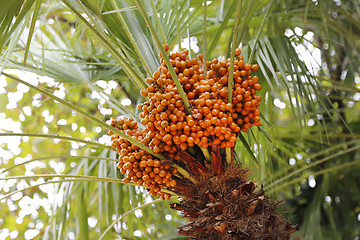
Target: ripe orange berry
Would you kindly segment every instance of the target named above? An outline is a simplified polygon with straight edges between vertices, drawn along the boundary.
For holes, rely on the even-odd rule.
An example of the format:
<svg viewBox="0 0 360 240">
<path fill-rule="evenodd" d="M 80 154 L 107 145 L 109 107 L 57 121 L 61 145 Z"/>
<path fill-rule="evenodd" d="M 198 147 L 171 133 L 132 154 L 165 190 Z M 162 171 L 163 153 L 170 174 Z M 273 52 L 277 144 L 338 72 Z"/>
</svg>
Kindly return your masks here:
<svg viewBox="0 0 360 240">
<path fill-rule="evenodd" d="M 247 63 L 246 63 L 244 67 L 245 71 L 247 71 L 251 70 L 251 65 Z"/>
<path fill-rule="evenodd" d="M 180 143 L 180 146 L 181 150 L 185 151 L 187 148 L 187 144 L 185 142 L 181 142 L 183 143 Z"/>
<path fill-rule="evenodd" d="M 244 69 L 245 65 L 244 61 L 243 60 L 239 60 L 241 61 L 238 61 L 238 68 L 240 69 Z"/>
<path fill-rule="evenodd" d="M 159 78 L 160 77 L 160 73 L 156 71 L 153 75 L 153 77 L 155 80 Z"/>
<path fill-rule="evenodd" d="M 258 91 L 262 89 L 262 86 L 259 84 L 255 84 L 254 87 L 255 90 Z"/>
<path fill-rule="evenodd" d="M 257 71 L 259 69 L 259 65 L 258 64 L 254 64 L 253 66 L 252 64 L 251 70 L 253 71 Z"/>
<path fill-rule="evenodd" d="M 172 140 L 172 136 L 170 134 L 166 134 L 163 138 L 163 141 L 167 142 Z"/>
<path fill-rule="evenodd" d="M 160 153 L 160 148 L 157 146 L 156 145 L 153 149 L 153 152 L 157 154 Z"/>
<path fill-rule="evenodd" d="M 175 187 L 177 184 L 175 180 L 171 180 L 170 182 L 170 186 L 173 187 Z"/>
</svg>

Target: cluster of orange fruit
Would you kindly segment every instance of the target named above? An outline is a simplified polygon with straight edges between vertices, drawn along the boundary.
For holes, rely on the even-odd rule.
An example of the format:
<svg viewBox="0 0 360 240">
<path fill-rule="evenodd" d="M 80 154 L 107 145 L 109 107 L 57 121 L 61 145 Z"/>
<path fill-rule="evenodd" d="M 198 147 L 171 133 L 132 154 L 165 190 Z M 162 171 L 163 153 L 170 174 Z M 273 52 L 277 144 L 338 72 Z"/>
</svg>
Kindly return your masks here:
<svg viewBox="0 0 360 240">
<path fill-rule="evenodd" d="M 240 131 L 247 132 L 251 126 L 261 126 L 259 108 L 261 97 L 254 94 L 261 89 L 257 76 L 251 76 L 252 72 L 258 70 L 258 65 L 245 64 L 240 49 L 236 49 L 235 56 L 233 78 L 232 102 L 228 104 L 228 82 L 230 66 L 230 59 L 222 61 L 216 59 L 206 62 L 206 77 L 204 73 L 202 62 L 203 58 L 200 54 L 197 59 L 189 59 L 187 50 L 170 54 L 170 61 L 179 80 L 182 85 L 187 98 L 191 106 L 191 114 L 187 115 L 185 106 L 162 56 L 161 64 L 151 79 L 147 77 L 146 81 L 149 85 L 146 89 L 141 91 L 141 95 L 150 99 L 139 105 L 141 122 L 146 127 L 140 130 L 134 120 L 122 117 L 117 120 L 112 118 L 110 124 L 136 140 L 149 147 L 157 154 L 161 154 L 169 159 L 180 161 L 180 157 L 177 153 L 180 149 L 184 151 L 189 147 L 197 145 L 205 149 L 212 144 L 220 145 L 221 148 L 234 147 Z M 170 194 L 161 191 L 162 187 L 174 188 L 177 183 L 173 175 L 177 173 L 177 168 L 171 169 L 170 165 L 165 163 L 116 134 L 110 132 L 112 144 L 120 156 L 118 166 L 123 174 L 127 174 L 126 182 L 132 181 L 138 185 L 146 187 L 153 196 L 159 196 L 164 199 L 170 199 Z M 169 50 L 168 46 L 164 45 L 165 52 Z"/>
<path fill-rule="evenodd" d="M 173 146 L 178 145 L 182 151 L 195 145 L 206 148 L 212 144 L 218 144 L 221 148 L 234 147 L 239 131 L 247 132 L 251 126 L 261 126 L 259 108 L 261 97 L 254 94 L 262 88 L 258 81 L 258 76 L 251 76 L 252 72 L 258 70 L 258 65 L 245 64 L 240 50 L 236 48 L 233 78 L 232 102 L 228 104 L 228 82 L 230 66 L 230 59 L 222 61 L 216 59 L 206 62 L 206 77 L 204 73 L 202 63 L 202 55 L 190 60 L 188 56 L 188 50 L 170 54 L 170 61 L 185 92 L 192 109 L 192 114 L 187 115 L 182 100 L 163 58 L 157 72 L 154 73 L 153 78 L 147 78 L 146 81 L 149 85 L 147 89 L 141 91 L 141 95 L 150 99 L 138 107 L 143 111 L 139 116 L 143 118 L 141 122 L 150 131 L 155 132 L 155 136 L 149 144 L 156 154 L 166 152 Z M 168 51 L 168 45 L 163 47 Z"/>
<path fill-rule="evenodd" d="M 112 147 L 114 147 L 119 155 L 119 161 L 117 165 L 123 175 L 127 174 L 127 176 L 122 182 L 128 183 L 130 180 L 140 186 L 143 186 L 149 189 L 149 193 L 153 196 L 159 196 L 163 199 L 170 199 L 170 194 L 160 190 L 164 187 L 172 188 L 176 186 L 176 181 L 172 178 L 172 174 L 177 174 L 177 168 L 171 169 L 169 164 L 164 164 L 158 159 L 125 139 L 110 131 L 109 134 L 111 135 Z M 147 146 L 154 133 L 146 131 L 145 129 L 138 129 L 137 122 L 130 118 L 121 117 L 117 120 L 111 117 L 110 125 L 145 145 Z"/>
</svg>

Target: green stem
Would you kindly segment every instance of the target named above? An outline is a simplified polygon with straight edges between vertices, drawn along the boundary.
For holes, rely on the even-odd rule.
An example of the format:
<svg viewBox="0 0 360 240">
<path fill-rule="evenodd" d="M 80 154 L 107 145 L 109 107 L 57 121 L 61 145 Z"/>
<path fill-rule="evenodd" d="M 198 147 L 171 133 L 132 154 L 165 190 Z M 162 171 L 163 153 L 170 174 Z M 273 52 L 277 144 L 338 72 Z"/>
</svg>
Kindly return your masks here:
<svg viewBox="0 0 360 240">
<path fill-rule="evenodd" d="M 211 156 L 207 148 L 200 147 L 200 148 L 202 151 L 206 161 L 209 163 L 211 162 Z"/>
<path fill-rule="evenodd" d="M 23 165 L 28 164 L 35 161 L 39 161 L 58 158 L 60 159 L 77 158 L 83 158 L 97 160 L 103 160 L 117 162 L 119 161 L 117 159 L 109 158 L 94 156 L 81 156 L 65 155 L 61 155 L 59 156 L 53 156 L 37 158 L 32 159 L 19 164 L 13 165 L 10 167 L 1 171 L 0 172 L 1 173 L 7 172 L 15 168 Z"/>
<path fill-rule="evenodd" d="M 177 40 L 178 46 L 179 44 L 179 49 L 181 49 L 181 42 L 180 29 L 179 31 L 180 26 L 178 25 L 180 25 L 179 18 L 178 0 L 175 0 L 175 11 L 176 19 L 175 17 L 176 21 L 175 20 L 176 24 L 177 38 Z"/>
<path fill-rule="evenodd" d="M 273 143 L 272 142 L 271 136 L 267 133 L 266 129 L 262 126 L 261 126 L 259 127 L 258 128 L 259 132 L 263 133 L 266 138 L 268 139 L 269 143 Z"/>
<path fill-rule="evenodd" d="M 236 45 L 236 41 L 238 28 L 240 20 L 240 13 L 241 9 L 242 1 L 239 1 L 238 4 L 237 8 L 236 15 L 232 37 L 231 53 L 230 58 L 230 66 L 228 84 L 228 103 L 232 103 L 232 99 L 233 83 L 234 79 L 233 78 L 234 68 L 235 50 L 237 46 Z M 226 161 L 229 166 L 230 166 L 232 157 L 231 156 L 231 148 L 226 148 Z"/>
<path fill-rule="evenodd" d="M 135 0 L 139 10 L 145 21 L 152 35 L 161 54 L 172 77 L 173 80 L 184 104 L 185 108 L 187 114 L 191 114 L 191 110 L 190 105 L 188 101 L 187 96 L 183 89 L 181 84 L 176 74 L 168 56 L 162 44 L 161 43 L 156 31 L 155 30 L 147 14 L 140 1 L 141 0 Z"/>
<path fill-rule="evenodd" d="M 197 180 L 196 180 L 192 177 L 190 175 L 186 170 L 179 166 L 175 164 L 173 164 L 172 167 L 177 168 L 178 172 L 182 175 L 187 179 L 191 181 L 192 183 L 196 184 L 198 183 Z"/>
<path fill-rule="evenodd" d="M 167 43 L 165 35 L 161 26 L 160 19 L 159 21 L 158 14 L 154 1 L 155 0 L 150 0 L 151 6 L 154 14 L 153 15 L 155 19 L 157 25 L 159 26 L 158 29 L 159 30 L 162 42 L 166 44 Z"/>
<path fill-rule="evenodd" d="M 34 177 L 39 178 L 53 178 L 57 177 L 64 178 L 85 179 L 86 179 L 90 181 L 98 181 L 111 182 L 122 183 L 122 180 L 120 179 L 116 179 L 104 177 L 88 176 L 84 175 L 56 174 L 38 174 L 34 176 L 32 174 L 31 176 L 27 175 L 12 176 L 6 177 L 1 177 L 0 180 L 9 180 L 14 179 L 18 180 L 25 179 L 33 179 Z"/>
<path fill-rule="evenodd" d="M 231 149 L 233 148 L 230 148 L 226 147 L 226 161 L 228 165 L 231 165 L 232 161 L 231 154 Z"/>
<path fill-rule="evenodd" d="M 27 42 L 25 48 L 24 61 L 24 65 L 26 65 L 26 63 L 29 52 L 31 40 L 33 36 L 34 30 L 38 15 L 40 10 L 41 4 L 42 1 L 36 1 L 33 12 L 32 18 L 31 20 L 31 24 L 29 30 Z"/>
<path fill-rule="evenodd" d="M 113 150 L 111 151 L 116 151 L 116 149 L 115 148 L 91 141 L 84 140 L 71 137 L 62 136 L 56 135 L 47 134 L 31 133 L 0 133 L 0 137 L 3 136 L 22 136 L 35 137 L 52 138 L 70 141 L 80 142 L 83 143 L 106 149 Z"/>
<path fill-rule="evenodd" d="M 1 198 L 0 201 L 9 197 L 19 192 L 25 192 L 26 190 L 41 186 L 42 185 L 57 183 L 70 182 L 90 182 L 93 180 L 85 179 L 64 179 L 60 180 L 49 181 L 42 183 L 33 185 L 20 190 L 17 190 L 13 191 L 6 195 Z M 95 180 L 98 182 L 113 182 L 115 181 L 102 180 Z M 121 181 L 116 181 L 118 183 L 126 184 Z M 33 175 L 32 177 L 34 177 Z"/>
<path fill-rule="evenodd" d="M 162 192 L 168 193 L 174 196 L 178 195 L 174 192 L 168 189 L 161 189 Z"/>
<path fill-rule="evenodd" d="M 187 34 L 188 42 L 189 48 L 188 46 L 189 54 L 189 58 L 192 59 L 191 48 L 190 33 L 190 26 L 188 22 L 187 23 Z M 188 19 L 190 19 L 190 0 L 188 0 Z"/>
<path fill-rule="evenodd" d="M 120 21 L 122 27 L 125 31 L 131 42 L 141 62 L 149 76 L 151 76 L 152 72 L 147 62 L 143 57 L 139 48 L 135 40 L 132 35 L 130 30 L 127 25 L 125 20 L 120 12 L 115 13 L 118 17 Z M 119 8 L 115 0 L 112 0 L 112 4 L 114 8 L 119 9 Z"/>
<path fill-rule="evenodd" d="M 47 96 L 59 102 L 77 112 L 89 119 L 97 123 L 107 129 L 115 133 L 119 136 L 120 136 L 142 149 L 156 157 L 160 159 L 164 159 L 164 157 L 160 155 L 153 152 L 153 150 L 129 136 L 117 129 L 107 124 L 103 121 L 84 111 L 78 107 L 74 105 L 69 102 L 62 99 L 27 82 L 13 76 L 5 73 L 0 73 L 7 77 L 17 81 L 24 84 L 25 85 L 42 93 Z"/>
<path fill-rule="evenodd" d="M 206 25 L 207 21 L 206 20 L 207 6 L 207 2 L 208 1 L 204 0 L 204 5 L 203 22 L 203 68 L 204 80 L 208 79 L 207 78 L 206 69 L 207 71 L 206 56 Z"/>
<path fill-rule="evenodd" d="M 252 47 L 250 56 L 248 61 L 251 65 L 251 63 L 253 59 L 256 46 L 257 45 L 260 34 L 261 33 L 266 20 L 267 20 L 269 14 L 273 1 L 273 0 L 269 3 L 268 9 L 267 9 L 265 14 L 262 20 L 261 24 L 257 33 L 253 47 Z"/>
<path fill-rule="evenodd" d="M 239 45 L 243 36 L 246 25 L 247 27 L 248 19 L 251 8 L 255 2 L 256 1 L 249 1 L 244 15 L 244 19 L 241 25 L 239 32 L 239 37 L 238 37 L 236 42 L 237 44 L 235 45 Z"/>
<path fill-rule="evenodd" d="M 233 81 L 234 61 L 235 56 L 236 42 L 238 28 L 240 17 L 240 13 L 242 2 L 243 1 L 239 1 L 238 4 L 236 14 L 236 18 L 235 22 L 234 27 L 232 38 L 231 56 L 230 61 L 230 66 L 228 84 L 228 103 L 232 103 L 232 99 Z"/>
</svg>

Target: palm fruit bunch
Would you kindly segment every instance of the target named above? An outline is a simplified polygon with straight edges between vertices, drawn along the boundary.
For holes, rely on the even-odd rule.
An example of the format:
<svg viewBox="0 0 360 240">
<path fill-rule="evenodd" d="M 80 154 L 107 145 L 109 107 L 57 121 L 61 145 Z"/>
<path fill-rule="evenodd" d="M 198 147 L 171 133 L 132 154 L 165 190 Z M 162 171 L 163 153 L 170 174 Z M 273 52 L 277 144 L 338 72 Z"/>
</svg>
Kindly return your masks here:
<svg viewBox="0 0 360 240">
<path fill-rule="evenodd" d="M 150 99 L 139 106 L 143 111 L 140 115 L 143 119 L 141 123 L 147 126 L 149 130 L 156 132 L 156 138 L 150 143 L 156 153 L 167 152 L 164 148 L 175 145 L 184 150 L 195 145 L 206 148 L 212 144 L 219 144 L 221 148 L 234 147 L 239 131 L 247 132 L 251 126 L 261 126 L 259 109 L 261 97 L 254 94 L 262 88 L 258 81 L 258 76 L 251 76 L 252 72 L 258 70 L 258 65 L 245 64 L 242 56 L 239 56 L 241 52 L 238 48 L 235 52 L 234 72 L 233 76 L 234 82 L 232 92 L 232 103 L 228 103 L 228 83 L 230 64 L 230 59 L 222 61 L 215 59 L 206 62 L 206 77 L 202 64 L 202 55 L 190 60 L 188 56 L 188 50 L 170 54 L 170 61 L 192 107 L 192 115 L 187 115 L 182 100 L 164 60 L 162 58 L 158 71 L 154 73 L 153 78 L 147 78 L 146 81 L 149 85 L 147 89 L 141 91 L 141 95 Z"/>
<path fill-rule="evenodd" d="M 125 184 L 131 181 L 139 185 L 149 189 L 149 193 L 153 196 L 159 196 L 163 199 L 170 199 L 170 194 L 161 191 L 161 188 L 166 187 L 170 188 L 176 186 L 176 180 L 171 179 L 172 173 L 176 173 L 178 169 L 170 169 L 170 165 L 162 163 L 161 161 L 147 152 L 125 139 L 110 131 L 109 134 L 111 135 L 112 147 L 114 147 L 119 155 L 119 161 L 117 166 L 121 171 L 122 174 L 127 174 L 127 177 L 123 181 Z M 131 137 L 145 145 L 149 144 L 151 138 L 154 138 L 153 133 L 148 132 L 144 129 L 138 129 L 137 122 L 130 118 L 121 117 L 117 120 L 111 117 L 110 125 L 125 133 L 127 135 Z"/>
<path fill-rule="evenodd" d="M 139 93 L 148 100 L 138 105 L 141 119 L 141 125 L 129 118 L 111 119 L 110 125 L 146 146 L 150 151 L 142 149 L 125 139 L 110 131 L 112 145 L 119 155 L 118 169 L 127 176 L 123 181 L 132 182 L 147 189 L 152 196 L 159 196 L 163 199 L 169 199 L 171 194 L 181 197 L 181 202 L 171 204 L 172 208 L 181 211 L 190 222 L 186 225 L 178 228 L 179 234 L 187 236 L 191 239 L 236 239 L 240 240 L 267 239 L 287 239 L 297 228 L 275 213 L 278 202 L 271 203 L 263 189 L 256 190 L 256 185 L 248 180 L 248 171 L 235 162 L 233 152 L 238 135 L 242 132 L 246 132 L 253 126 L 261 126 L 259 109 L 261 98 L 255 94 L 262 88 L 257 77 L 251 74 L 259 68 L 257 64 L 251 65 L 244 62 L 240 49 L 236 49 L 235 53 L 231 100 L 230 102 L 228 92 L 230 69 L 230 59 L 206 61 L 206 66 L 203 65 L 203 58 L 201 54 L 196 58 L 190 59 L 186 50 L 169 54 L 169 61 L 178 78 L 174 80 L 164 60 L 160 54 L 160 65 L 152 77 L 147 78 L 148 87 Z M 179 81 L 186 96 L 182 97 L 174 81 Z M 186 109 L 183 100 L 188 101 L 190 109 Z M 168 46 L 164 45 L 165 52 L 169 50 Z"/>
</svg>

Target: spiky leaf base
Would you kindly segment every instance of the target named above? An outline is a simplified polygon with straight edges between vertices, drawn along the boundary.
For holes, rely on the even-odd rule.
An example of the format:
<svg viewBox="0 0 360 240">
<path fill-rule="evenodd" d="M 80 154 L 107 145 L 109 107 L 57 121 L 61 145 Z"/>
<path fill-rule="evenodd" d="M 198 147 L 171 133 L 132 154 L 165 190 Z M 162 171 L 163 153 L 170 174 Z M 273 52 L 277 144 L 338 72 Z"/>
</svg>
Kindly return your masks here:
<svg viewBox="0 0 360 240">
<path fill-rule="evenodd" d="M 210 175 L 204 175 L 197 184 L 188 184 L 186 187 L 187 191 L 182 191 L 182 202 L 171 204 L 171 208 L 181 211 L 190 223 L 178 228 L 179 234 L 188 236 L 192 239 L 212 239 L 216 240 L 223 239 L 241 240 L 268 239 L 289 239 L 290 234 L 297 230 L 297 226 L 293 226 L 282 217 L 277 215 L 275 211 L 278 202 L 271 203 L 263 190 L 256 190 L 256 184 L 247 180 L 248 173 L 247 170 L 234 166 L 229 168 L 221 174 L 216 176 Z"/>
</svg>

